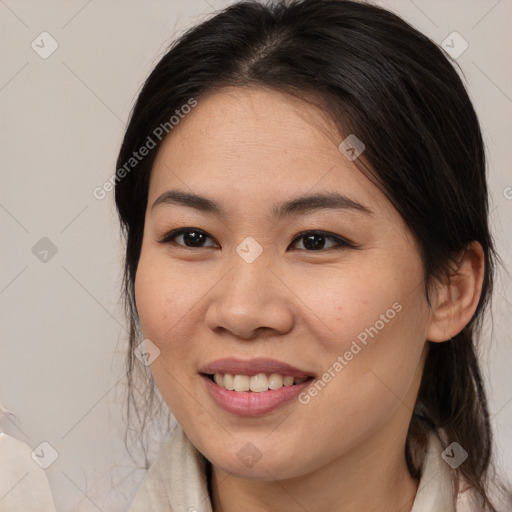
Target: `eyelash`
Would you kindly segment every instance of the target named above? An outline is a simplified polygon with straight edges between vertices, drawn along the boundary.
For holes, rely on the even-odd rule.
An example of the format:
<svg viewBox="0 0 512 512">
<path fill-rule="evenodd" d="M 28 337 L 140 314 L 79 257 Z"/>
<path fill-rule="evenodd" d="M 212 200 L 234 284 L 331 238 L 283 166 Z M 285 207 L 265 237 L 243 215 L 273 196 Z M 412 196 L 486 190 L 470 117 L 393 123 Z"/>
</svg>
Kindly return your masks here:
<svg viewBox="0 0 512 512">
<path fill-rule="evenodd" d="M 329 239 L 337 242 L 336 246 L 330 247 L 326 249 L 313 250 L 303 249 L 297 249 L 299 250 L 309 252 L 322 252 L 328 250 L 340 250 L 348 248 L 356 248 L 355 244 L 337 235 L 331 234 L 331 233 L 319 230 L 311 230 L 298 233 L 293 239 L 290 245 L 292 245 L 300 239 L 312 234 L 320 235 L 327 239 Z M 189 232 L 194 232 L 202 234 L 213 240 L 205 231 L 196 228 L 186 227 L 173 230 L 165 235 L 159 242 L 162 244 L 173 244 L 190 249 L 200 249 L 212 246 L 192 247 L 177 243 L 174 239 L 183 234 Z"/>
</svg>

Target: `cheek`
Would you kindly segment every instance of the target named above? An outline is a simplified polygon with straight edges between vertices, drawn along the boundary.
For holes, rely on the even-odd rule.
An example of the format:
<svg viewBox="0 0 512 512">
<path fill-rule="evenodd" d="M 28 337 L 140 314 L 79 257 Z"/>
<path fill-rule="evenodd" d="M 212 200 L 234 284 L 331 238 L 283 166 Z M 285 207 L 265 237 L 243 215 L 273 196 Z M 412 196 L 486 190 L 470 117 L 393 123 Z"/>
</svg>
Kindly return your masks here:
<svg viewBox="0 0 512 512">
<path fill-rule="evenodd" d="M 186 280 L 183 275 L 169 267 L 168 262 L 162 261 L 162 257 L 153 251 L 143 249 L 136 274 L 135 285 L 135 297 L 137 310 L 144 339 L 148 339 L 157 346 L 160 351 L 160 356 L 151 364 L 151 371 L 159 389 L 164 395 L 174 396 L 174 388 L 177 384 L 176 377 L 180 383 L 190 373 L 185 371 L 186 366 L 185 362 L 189 354 L 190 341 L 194 336 L 190 323 L 185 320 L 197 301 L 192 283 Z"/>
<path fill-rule="evenodd" d="M 343 272 L 333 272 L 331 280 L 324 280 L 322 287 L 304 287 L 310 291 L 306 296 L 311 309 L 328 329 L 329 335 L 316 338 L 323 350 L 323 373 L 320 379 L 329 383 L 317 394 L 324 396 L 317 401 L 328 409 L 333 403 L 340 404 L 341 417 L 337 419 L 343 423 L 345 414 L 351 411 L 362 420 L 367 411 L 383 414 L 398 403 L 396 396 L 403 397 L 409 390 L 412 380 L 417 376 L 418 366 L 426 338 L 428 319 L 428 310 L 423 287 L 422 270 L 419 260 L 411 257 L 402 261 L 395 257 L 387 260 L 383 257 L 370 262 L 359 268 L 364 270 L 345 268 Z M 310 315 L 312 326 L 315 315 Z"/>
<path fill-rule="evenodd" d="M 183 395 L 183 387 L 192 384 L 197 386 L 197 355 L 206 353 L 204 347 L 198 347 L 199 340 L 204 337 L 200 331 L 202 325 L 198 320 L 204 317 L 205 297 L 219 279 L 218 273 L 207 269 L 202 272 L 191 270 L 191 262 L 171 262 L 168 256 L 158 248 L 143 245 L 135 280 L 135 299 L 143 337 L 152 341 L 160 351 L 160 355 L 151 366 L 151 371 L 159 389 L 171 409 L 180 407 L 180 403 L 170 403 Z"/>
<path fill-rule="evenodd" d="M 137 270 L 135 282 L 135 299 L 143 337 L 152 341 L 160 349 L 160 354 L 151 365 L 151 371 L 157 387 L 168 407 L 179 416 L 184 402 L 182 397 L 183 387 L 188 385 L 187 379 L 192 379 L 187 362 L 190 358 L 190 346 L 194 336 L 190 322 L 186 322 L 186 318 L 197 302 L 197 292 L 194 288 L 194 282 L 186 278 L 183 273 L 171 268 L 161 255 L 143 247 Z"/>
<path fill-rule="evenodd" d="M 176 312 L 174 307 L 179 305 L 173 303 L 172 293 L 167 282 L 168 277 L 162 276 L 157 265 L 152 265 L 150 259 L 142 256 L 138 267 L 135 282 L 135 297 L 137 309 L 144 338 L 147 338 L 157 345 L 161 351 L 166 349 L 163 343 L 164 326 L 169 326 L 169 315 L 174 315 Z"/>
<path fill-rule="evenodd" d="M 365 261 L 361 257 L 356 264 L 328 270 L 324 269 L 299 280 L 293 279 L 297 284 L 294 289 L 301 302 L 307 306 L 301 311 L 310 326 L 318 327 L 317 334 L 324 333 L 316 337 L 327 352 L 333 354 L 342 354 L 351 348 L 353 341 L 358 341 L 364 346 L 372 340 L 392 338 L 400 334 L 403 328 L 410 330 L 403 321 L 405 317 L 410 317 L 416 327 L 425 305 L 421 297 L 422 289 L 418 284 L 421 280 L 421 269 L 414 261 L 405 272 L 401 262 L 385 261 L 384 257 L 379 258 L 369 254 Z"/>
<path fill-rule="evenodd" d="M 174 338 L 173 331 L 193 308 L 198 299 L 198 295 L 204 292 L 204 286 L 200 287 L 196 281 L 192 280 L 175 266 L 171 266 L 164 256 L 153 250 L 143 248 L 137 270 L 135 282 L 135 300 L 142 330 L 145 338 L 150 338 L 164 353 Z"/>
</svg>

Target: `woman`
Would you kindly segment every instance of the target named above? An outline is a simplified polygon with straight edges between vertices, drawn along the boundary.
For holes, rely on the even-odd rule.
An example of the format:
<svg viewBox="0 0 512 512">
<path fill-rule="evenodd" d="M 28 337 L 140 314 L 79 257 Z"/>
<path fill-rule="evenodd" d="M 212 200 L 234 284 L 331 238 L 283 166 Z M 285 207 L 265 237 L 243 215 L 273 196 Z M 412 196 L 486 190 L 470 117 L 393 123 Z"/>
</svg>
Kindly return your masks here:
<svg viewBox="0 0 512 512">
<path fill-rule="evenodd" d="M 478 120 L 460 78 L 439 47 L 395 15 L 373 5 L 343 0 L 294 0 L 267 5 L 245 2 L 231 6 L 183 35 L 159 62 L 147 80 L 134 107 L 118 159 L 115 198 L 126 240 L 125 288 L 131 323 L 128 375 L 133 381 L 135 365 L 150 365 L 152 380 L 178 423 L 134 498 L 130 511 L 157 510 L 209 511 L 306 510 L 449 512 L 464 498 L 476 510 L 497 511 L 505 502 L 493 499 L 488 485 L 492 443 L 486 399 L 475 348 L 482 316 L 492 288 L 494 249 L 487 222 L 488 208 L 484 152 Z"/>
</svg>

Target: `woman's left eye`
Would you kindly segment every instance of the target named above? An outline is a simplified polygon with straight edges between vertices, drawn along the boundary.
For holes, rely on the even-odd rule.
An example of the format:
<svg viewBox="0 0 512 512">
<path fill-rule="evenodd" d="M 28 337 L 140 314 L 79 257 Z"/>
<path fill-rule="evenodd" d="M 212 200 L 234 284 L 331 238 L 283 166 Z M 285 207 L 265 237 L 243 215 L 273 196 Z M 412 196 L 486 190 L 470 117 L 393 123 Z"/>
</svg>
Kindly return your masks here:
<svg viewBox="0 0 512 512">
<path fill-rule="evenodd" d="M 355 247 L 354 244 L 338 236 L 322 231 L 305 231 L 295 236 L 290 247 L 297 245 L 297 241 L 303 240 L 301 245 L 298 249 L 310 252 L 328 249 L 341 249 Z M 184 247 L 193 248 L 212 247 L 212 245 L 205 245 L 206 240 L 213 240 L 205 231 L 195 228 L 182 228 L 170 232 L 159 242 L 163 244 L 175 244 Z M 330 247 L 327 241 L 331 241 Z M 176 241 L 182 237 L 180 242 Z"/>
<path fill-rule="evenodd" d="M 308 252 L 326 249 L 341 249 L 349 247 L 354 247 L 354 245 L 341 237 L 320 231 L 308 231 L 299 234 L 294 238 L 293 243 L 297 240 L 303 240 L 302 244 L 303 248 L 302 250 L 307 250 Z M 329 247 L 325 247 L 326 241 L 327 240 L 335 241 L 333 245 Z"/>
</svg>

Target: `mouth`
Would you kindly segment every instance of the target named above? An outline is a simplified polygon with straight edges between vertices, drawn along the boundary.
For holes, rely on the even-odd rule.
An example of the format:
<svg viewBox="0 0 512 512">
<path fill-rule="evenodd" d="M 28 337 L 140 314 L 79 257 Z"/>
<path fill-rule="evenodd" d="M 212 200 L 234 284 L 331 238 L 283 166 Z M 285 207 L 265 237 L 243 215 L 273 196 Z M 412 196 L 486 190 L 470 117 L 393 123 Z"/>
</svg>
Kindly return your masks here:
<svg viewBox="0 0 512 512">
<path fill-rule="evenodd" d="M 262 393 L 267 391 L 278 390 L 284 387 L 297 386 L 315 378 L 312 376 L 296 377 L 289 375 L 285 375 L 273 372 L 269 374 L 265 373 L 259 373 L 255 375 L 234 374 L 228 373 L 201 374 L 220 387 L 229 391 L 240 392 Z"/>
<path fill-rule="evenodd" d="M 199 374 L 205 384 L 207 392 L 215 404 L 229 413 L 239 416 L 253 417 L 263 415 L 285 406 L 290 407 L 299 400 L 292 400 L 297 397 L 316 379 L 312 372 L 303 370 L 280 361 L 259 358 L 250 360 L 228 358 L 215 361 L 201 368 Z"/>
</svg>

